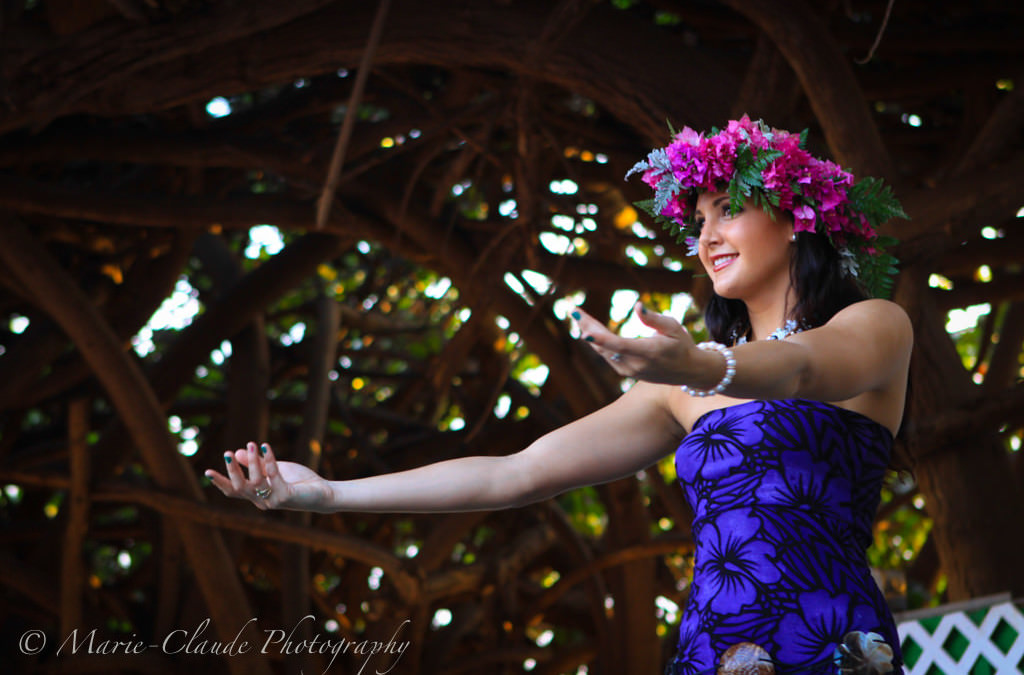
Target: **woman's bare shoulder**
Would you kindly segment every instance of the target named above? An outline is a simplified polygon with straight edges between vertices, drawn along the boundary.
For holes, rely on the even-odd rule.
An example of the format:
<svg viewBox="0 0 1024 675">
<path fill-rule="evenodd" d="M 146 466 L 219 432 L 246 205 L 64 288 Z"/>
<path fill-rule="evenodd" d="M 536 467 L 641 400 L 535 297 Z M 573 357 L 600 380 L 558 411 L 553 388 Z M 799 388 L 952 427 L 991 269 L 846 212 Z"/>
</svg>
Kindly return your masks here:
<svg viewBox="0 0 1024 675">
<path fill-rule="evenodd" d="M 913 327 L 909 316 L 902 306 L 890 300 L 873 298 L 854 303 L 837 312 L 828 323 L 835 325 L 857 326 L 879 330 L 883 330 L 896 336 L 902 341 L 913 341 Z"/>
</svg>

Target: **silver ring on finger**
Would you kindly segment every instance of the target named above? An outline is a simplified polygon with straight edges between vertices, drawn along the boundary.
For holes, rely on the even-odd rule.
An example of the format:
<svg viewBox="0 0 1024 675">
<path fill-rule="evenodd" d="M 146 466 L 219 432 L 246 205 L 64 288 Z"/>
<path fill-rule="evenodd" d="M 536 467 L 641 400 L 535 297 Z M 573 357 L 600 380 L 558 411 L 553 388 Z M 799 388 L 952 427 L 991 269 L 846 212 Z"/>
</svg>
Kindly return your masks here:
<svg viewBox="0 0 1024 675">
<path fill-rule="evenodd" d="M 620 362 L 623 358 L 621 354 L 619 353 L 614 353 L 609 357 L 611 361 L 616 362 Z"/>
<path fill-rule="evenodd" d="M 272 492 L 272 488 L 268 487 L 264 487 L 256 490 L 255 493 L 259 498 L 264 499 L 268 499 Z"/>
</svg>

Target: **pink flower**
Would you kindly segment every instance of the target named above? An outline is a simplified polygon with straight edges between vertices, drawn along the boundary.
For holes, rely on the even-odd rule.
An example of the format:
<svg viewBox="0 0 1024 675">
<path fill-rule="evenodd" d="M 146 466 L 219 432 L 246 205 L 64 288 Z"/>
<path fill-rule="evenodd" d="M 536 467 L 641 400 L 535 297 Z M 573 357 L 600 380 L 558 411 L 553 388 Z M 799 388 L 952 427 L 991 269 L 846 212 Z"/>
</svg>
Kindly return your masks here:
<svg viewBox="0 0 1024 675">
<path fill-rule="evenodd" d="M 682 205 L 679 199 L 671 199 L 662 210 L 660 215 L 670 218 L 674 220 L 681 225 L 685 225 L 685 219 L 688 214 L 684 201 Z"/>
<path fill-rule="evenodd" d="M 724 132 L 731 134 L 738 134 L 742 131 L 745 131 L 749 133 L 755 131 L 755 126 L 750 119 L 748 115 L 744 114 L 739 120 L 730 120 Z"/>
<path fill-rule="evenodd" d="M 709 143 L 704 154 L 707 160 L 708 168 L 707 179 L 709 188 L 727 184 L 732 177 L 735 169 L 735 144 L 726 142 L 727 143 Z"/>
<path fill-rule="evenodd" d="M 703 139 L 703 134 L 698 132 L 687 126 L 677 133 L 674 139 L 677 142 L 692 146 L 698 146 Z"/>
<path fill-rule="evenodd" d="M 659 169 L 652 168 L 643 172 L 642 177 L 642 181 L 650 187 L 655 188 L 664 172 Z"/>
<path fill-rule="evenodd" d="M 815 219 L 816 215 L 814 210 L 810 207 L 806 205 L 801 205 L 792 210 L 794 218 L 794 231 L 799 232 L 814 232 Z"/>
<path fill-rule="evenodd" d="M 783 186 L 787 186 L 790 180 L 786 164 L 785 157 L 780 157 L 769 165 L 762 173 L 762 179 L 766 190 L 777 190 Z"/>
</svg>

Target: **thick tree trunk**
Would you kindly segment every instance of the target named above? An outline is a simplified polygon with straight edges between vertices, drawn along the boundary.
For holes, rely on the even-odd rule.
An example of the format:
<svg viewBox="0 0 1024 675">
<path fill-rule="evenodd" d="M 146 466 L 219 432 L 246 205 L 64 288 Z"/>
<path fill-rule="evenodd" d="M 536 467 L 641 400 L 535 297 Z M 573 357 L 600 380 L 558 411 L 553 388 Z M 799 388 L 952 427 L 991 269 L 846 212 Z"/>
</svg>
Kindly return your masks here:
<svg viewBox="0 0 1024 675">
<path fill-rule="evenodd" d="M 888 154 L 848 59 L 841 51 L 819 15 L 819 8 L 801 0 L 782 0 L 768 4 L 757 0 L 725 0 L 727 4 L 754 21 L 775 43 L 797 75 L 820 123 L 836 161 L 850 168 L 858 175 L 890 176 L 891 165 Z"/>
<path fill-rule="evenodd" d="M 1024 515 L 1024 497 L 1012 471 L 1008 453 L 994 435 L 982 433 L 954 445 L 947 445 L 933 434 L 932 439 L 942 445 L 916 448 L 917 452 L 924 453 L 914 470 L 933 525 L 932 533 L 948 583 L 948 600 L 959 600 L 1007 591 L 1018 595 L 1024 592 L 1024 576 L 1020 572 L 1020 560 L 1024 559 L 1024 538 L 1010 535 L 1005 529 L 1008 523 L 1019 522 Z M 975 394 L 976 389 L 944 329 L 944 319 L 926 299 L 915 317 L 916 351 L 912 367 L 911 415 L 914 420 L 930 419 L 962 404 Z M 1001 514 L 999 521 L 993 521 L 993 514 Z"/>
</svg>

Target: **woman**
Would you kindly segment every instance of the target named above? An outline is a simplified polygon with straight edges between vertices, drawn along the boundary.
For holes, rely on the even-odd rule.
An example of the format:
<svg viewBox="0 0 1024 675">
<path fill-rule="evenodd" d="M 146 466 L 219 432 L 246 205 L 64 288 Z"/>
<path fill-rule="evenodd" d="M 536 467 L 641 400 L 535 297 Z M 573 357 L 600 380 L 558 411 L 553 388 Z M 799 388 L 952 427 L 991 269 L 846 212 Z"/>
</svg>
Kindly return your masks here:
<svg viewBox="0 0 1024 675">
<path fill-rule="evenodd" d="M 620 374 L 638 380 L 628 392 L 605 408 L 548 434 L 512 456 L 460 458 L 398 473 L 350 481 L 327 481 L 302 465 L 277 461 L 266 443 L 226 454 L 227 473 L 205 472 L 226 495 L 250 500 L 259 508 L 417 512 L 492 509 L 527 504 L 574 488 L 631 476 L 676 448 L 676 469 L 694 512 L 695 576 L 680 628 L 679 652 L 668 670 L 675 673 L 705 673 L 742 656 L 773 663 L 777 672 L 837 673 L 836 659 L 876 658 L 879 673 L 899 669 L 898 638 L 891 617 L 867 567 L 864 554 L 884 472 L 902 415 L 912 341 L 910 321 L 897 304 L 865 297 L 861 285 L 883 288 L 892 265 L 873 229 L 884 218 L 903 213 L 889 192 L 871 179 L 855 184 L 849 173 L 802 150 L 803 138 L 743 118 L 706 137 L 687 128 L 634 168 L 656 192 L 647 208 L 697 254 L 714 287 L 705 322 L 715 342 L 696 344 L 676 320 L 637 308 L 652 337 L 623 339 L 580 310 L 573 313 L 581 335 Z"/>
</svg>

